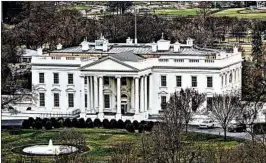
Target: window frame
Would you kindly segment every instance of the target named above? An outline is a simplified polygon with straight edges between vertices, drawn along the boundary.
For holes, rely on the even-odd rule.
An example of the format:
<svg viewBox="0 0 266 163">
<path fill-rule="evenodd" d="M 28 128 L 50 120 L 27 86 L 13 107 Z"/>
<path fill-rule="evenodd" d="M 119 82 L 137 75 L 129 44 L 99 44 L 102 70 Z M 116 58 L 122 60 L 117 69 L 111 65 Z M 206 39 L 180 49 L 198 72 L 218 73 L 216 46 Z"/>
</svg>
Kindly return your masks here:
<svg viewBox="0 0 266 163">
<path fill-rule="evenodd" d="M 191 87 L 197 87 L 198 86 L 198 83 L 197 83 L 197 76 L 191 76 Z M 196 81 L 193 81 L 194 78 Z M 193 83 L 195 83 L 193 84 Z M 194 85 L 195 84 L 195 85 Z"/>
<path fill-rule="evenodd" d="M 176 78 L 176 87 L 182 87 L 182 76 L 181 75 L 177 75 Z M 179 82 L 179 78 L 180 76 L 180 80 Z"/>
<path fill-rule="evenodd" d="M 74 107 L 74 93 L 68 93 L 68 107 L 70 108 Z M 72 97 L 72 101 L 70 101 L 71 97 L 70 99 L 70 94 Z M 71 106 L 71 104 L 72 104 L 72 105 Z"/>
<path fill-rule="evenodd" d="M 54 107 L 60 107 L 60 96 L 59 93 L 54 93 Z M 57 99 L 58 101 L 56 101 L 56 96 L 59 96 L 57 97 L 58 99 Z M 57 95 L 55 96 L 55 95 Z M 57 105 L 58 104 L 58 105 Z"/>
<path fill-rule="evenodd" d="M 42 72 L 40 72 L 39 75 L 39 82 L 40 84 L 44 84 L 45 82 L 45 74 Z M 40 75 L 43 75 L 43 78 L 41 78 L 42 76 Z M 42 80 L 43 80 L 43 81 L 42 82 Z"/>
<path fill-rule="evenodd" d="M 161 97 L 161 110 L 165 110 L 166 108 L 167 100 L 167 96 L 163 95 Z"/>
<path fill-rule="evenodd" d="M 211 97 L 207 97 L 206 102 L 207 107 L 206 105 L 206 107 L 208 111 L 212 111 L 213 104 L 212 100 L 214 99 Z M 208 103 L 211 102 L 211 104 Z M 211 101 L 210 102 L 210 100 L 211 100 Z M 209 106 L 210 105 L 212 106 Z M 211 109 L 210 110 L 210 108 L 211 108 Z"/>
<path fill-rule="evenodd" d="M 41 107 L 45 107 L 45 93 L 41 92 L 40 94 L 39 92 L 39 106 Z"/>
<path fill-rule="evenodd" d="M 110 101 L 110 95 L 108 94 L 104 94 L 104 108 L 107 109 L 111 108 L 111 102 L 110 104 L 111 99 Z M 108 103 L 106 103 L 106 100 L 108 99 Z M 105 107 L 108 106 L 110 107 Z M 108 95 L 108 98 L 107 97 Z M 108 105 L 107 106 L 107 104 L 108 104 Z"/>
<path fill-rule="evenodd" d="M 68 73 L 68 84 L 74 84 L 74 74 L 72 73 Z M 71 77 L 72 75 L 72 82 L 70 82 L 71 80 L 70 76 Z"/>
<path fill-rule="evenodd" d="M 54 83 L 55 84 L 59 84 L 59 73 L 53 73 Z M 57 82 L 55 82 L 56 80 L 55 76 L 56 78 L 56 74 L 57 76 Z"/>
<path fill-rule="evenodd" d="M 165 75 L 161 75 L 161 87 L 167 87 L 167 76 Z M 165 77 L 165 85 L 163 85 L 164 81 L 163 82 L 163 77 Z"/>
<path fill-rule="evenodd" d="M 213 88 L 213 77 L 211 76 L 207 76 L 207 88 Z M 210 79 L 212 80 L 209 80 Z M 212 83 L 209 83 L 210 82 Z"/>
</svg>

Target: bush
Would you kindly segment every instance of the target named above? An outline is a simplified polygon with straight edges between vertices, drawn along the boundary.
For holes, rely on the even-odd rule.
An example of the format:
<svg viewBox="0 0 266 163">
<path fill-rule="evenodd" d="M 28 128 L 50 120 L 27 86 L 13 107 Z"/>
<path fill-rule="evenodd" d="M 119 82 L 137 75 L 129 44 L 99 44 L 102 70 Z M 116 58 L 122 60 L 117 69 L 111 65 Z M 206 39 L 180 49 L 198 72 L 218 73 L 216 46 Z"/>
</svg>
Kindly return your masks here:
<svg viewBox="0 0 266 163">
<path fill-rule="evenodd" d="M 117 121 L 115 119 L 111 119 L 110 124 L 110 128 L 115 129 L 113 128 L 118 128 Z"/>
<path fill-rule="evenodd" d="M 57 122 L 58 126 L 54 126 L 56 129 L 58 127 L 59 128 L 64 126 L 64 119 L 58 119 Z"/>
<path fill-rule="evenodd" d="M 52 122 L 48 120 L 45 125 L 45 129 L 48 130 L 52 129 Z"/>
<path fill-rule="evenodd" d="M 154 125 L 154 122 L 150 121 L 149 121 L 145 127 L 146 127 L 145 130 L 147 131 L 151 131 Z"/>
<path fill-rule="evenodd" d="M 141 133 L 145 132 L 144 131 L 144 125 L 143 124 L 139 124 L 138 132 Z"/>
<path fill-rule="evenodd" d="M 110 129 L 110 123 L 108 119 L 104 119 L 103 122 L 103 127 L 108 129 L 109 127 Z"/>
<path fill-rule="evenodd" d="M 94 126 L 92 121 L 91 118 L 87 118 L 86 123 L 86 127 L 89 128 L 93 128 Z"/>
<path fill-rule="evenodd" d="M 64 125 L 66 127 L 72 127 L 72 124 L 70 119 L 68 117 L 66 120 L 65 118 Z"/>
<path fill-rule="evenodd" d="M 79 123 L 78 125 L 78 121 L 77 118 L 73 118 L 71 122 L 72 122 L 72 127 L 78 127 Z"/>
<path fill-rule="evenodd" d="M 134 133 L 135 131 L 134 125 L 130 123 L 129 122 L 126 126 L 126 130 L 129 132 Z"/>
<path fill-rule="evenodd" d="M 125 128 L 127 124 L 131 124 L 131 121 L 130 120 L 126 120 L 125 123 Z"/>
<path fill-rule="evenodd" d="M 29 117 L 29 119 L 28 117 L 29 125 L 31 128 L 34 121 L 35 121 L 33 117 Z"/>
<path fill-rule="evenodd" d="M 86 127 L 86 124 L 84 118 L 80 118 L 79 121 L 79 126 L 77 127 L 84 128 Z"/>
<path fill-rule="evenodd" d="M 99 120 L 101 119 L 96 118 L 94 121 L 94 127 L 101 127 L 102 125 L 101 121 Z"/>
<path fill-rule="evenodd" d="M 118 119 L 117 126 L 119 129 L 124 129 L 125 127 L 125 123 L 120 119 L 119 121 Z"/>
<path fill-rule="evenodd" d="M 24 120 L 22 123 L 22 128 L 27 129 L 28 129 L 32 126 L 30 126 L 30 121 L 28 120 Z"/>
<path fill-rule="evenodd" d="M 42 122 L 42 126 L 45 127 L 46 126 L 46 122 L 50 119 L 47 118 L 45 118 L 41 120 Z"/>
<path fill-rule="evenodd" d="M 134 119 L 133 124 L 136 130 L 137 129 L 138 129 L 139 124 L 137 120 L 135 120 Z"/>
<path fill-rule="evenodd" d="M 42 121 L 39 119 L 38 118 L 35 122 L 35 127 L 37 130 L 42 129 Z"/>
</svg>

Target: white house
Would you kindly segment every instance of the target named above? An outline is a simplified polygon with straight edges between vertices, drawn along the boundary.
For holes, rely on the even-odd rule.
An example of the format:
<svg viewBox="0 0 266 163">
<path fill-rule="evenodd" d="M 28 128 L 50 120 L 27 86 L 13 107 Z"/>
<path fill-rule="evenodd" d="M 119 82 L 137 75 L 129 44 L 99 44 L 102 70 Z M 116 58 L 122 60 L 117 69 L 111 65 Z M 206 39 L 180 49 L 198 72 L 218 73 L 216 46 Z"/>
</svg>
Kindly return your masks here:
<svg viewBox="0 0 266 163">
<path fill-rule="evenodd" d="M 161 39 L 155 43 L 140 44 L 142 43 L 133 44 L 132 39 L 128 38 L 126 43 L 109 43 L 103 36 L 98 40 L 91 42 L 83 41 L 80 46 L 67 48 L 60 46 L 56 50 L 40 56 L 34 56 L 31 61 L 32 71 L 32 83 L 37 89 L 35 90 L 39 96 L 36 104 L 32 107 L 32 111 L 42 113 L 70 112 L 79 109 L 81 117 L 117 119 L 142 120 L 146 120 L 153 116 L 157 115 L 162 111 L 161 104 L 167 101 L 173 92 L 182 88 L 191 88 L 207 94 L 207 98 L 204 106 L 208 107 L 210 101 L 213 94 L 241 88 L 241 67 L 242 57 L 236 46 L 231 53 L 212 49 L 203 49 L 193 45 L 193 40 L 189 38 L 185 44 L 177 43 L 172 44 L 167 40 Z"/>
</svg>

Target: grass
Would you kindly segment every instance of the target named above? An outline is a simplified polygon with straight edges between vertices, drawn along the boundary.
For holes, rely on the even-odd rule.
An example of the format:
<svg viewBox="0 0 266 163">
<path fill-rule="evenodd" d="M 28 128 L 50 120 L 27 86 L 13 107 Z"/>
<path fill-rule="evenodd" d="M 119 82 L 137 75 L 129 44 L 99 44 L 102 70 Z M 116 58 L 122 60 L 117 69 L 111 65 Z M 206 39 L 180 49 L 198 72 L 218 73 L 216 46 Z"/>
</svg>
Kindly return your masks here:
<svg viewBox="0 0 266 163">
<path fill-rule="evenodd" d="M 96 129 L 77 129 L 77 128 L 73 130 L 81 132 L 86 138 L 86 143 L 90 150 L 84 154 L 86 155 L 100 161 L 108 160 L 113 154 L 117 148 L 117 144 L 124 142 L 132 142 L 135 144 L 140 143 L 140 134 L 136 133 L 128 133 L 127 131 L 121 130 Z M 8 131 L 2 131 L 1 136 L 2 134 L 2 156 L 6 156 L 4 158 L 8 160 L 18 158 L 20 154 L 15 154 L 10 150 L 14 147 L 31 144 L 40 143 L 48 144 L 49 139 L 54 139 L 62 129 L 55 129 L 47 131 L 41 130 L 23 129 L 21 134 L 17 135 L 10 135 Z M 197 145 L 216 145 L 220 147 L 230 148 L 233 147 L 239 143 L 237 140 L 232 139 L 228 139 L 228 141 L 224 142 L 222 137 L 218 136 L 202 134 L 198 133 L 188 133 L 183 135 L 184 142 L 191 142 Z M 45 158 L 48 163 L 50 158 Z"/>
<path fill-rule="evenodd" d="M 73 8 L 79 10 L 86 10 L 91 9 L 91 7 L 84 5 L 74 5 Z"/>
<path fill-rule="evenodd" d="M 229 8 L 231 9 L 227 9 L 219 11 L 213 13 L 212 16 L 216 16 L 218 17 L 225 16 L 241 18 L 245 18 L 254 19 L 254 18 L 265 19 L 266 17 L 266 11 L 250 10 L 251 9 L 241 8 Z M 157 10 L 156 9 L 155 14 L 162 15 L 172 15 L 181 16 L 179 15 L 186 16 L 193 16 L 198 15 L 199 8 L 194 8 L 192 9 L 165 9 Z M 217 10 L 219 9 L 210 9 L 213 11 Z"/>
</svg>

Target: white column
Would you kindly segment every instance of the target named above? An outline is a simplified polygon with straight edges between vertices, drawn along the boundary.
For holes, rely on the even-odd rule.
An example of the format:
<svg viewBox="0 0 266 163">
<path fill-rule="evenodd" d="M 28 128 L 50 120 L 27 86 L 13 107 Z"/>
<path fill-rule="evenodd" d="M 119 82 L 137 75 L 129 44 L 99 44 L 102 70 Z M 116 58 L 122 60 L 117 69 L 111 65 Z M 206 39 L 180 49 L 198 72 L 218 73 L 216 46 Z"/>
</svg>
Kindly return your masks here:
<svg viewBox="0 0 266 163">
<path fill-rule="evenodd" d="M 139 113 L 139 77 L 135 77 L 134 81 L 135 79 L 135 115 L 138 115 Z"/>
<path fill-rule="evenodd" d="M 99 76 L 99 109 L 98 118 L 101 120 L 103 120 L 104 116 L 103 109 L 103 76 Z"/>
<path fill-rule="evenodd" d="M 99 108 L 98 99 L 98 80 L 97 76 L 94 76 L 94 104 L 95 110 Z"/>
<path fill-rule="evenodd" d="M 91 109 L 90 104 L 91 106 L 90 99 L 90 93 L 89 80 L 89 76 L 86 76 L 87 80 L 87 86 L 86 84 L 87 90 L 87 110 L 91 111 Z"/>
<path fill-rule="evenodd" d="M 133 80 L 131 82 L 131 108 L 130 109 L 136 108 L 134 107 L 135 101 L 134 102 L 135 99 L 134 97 L 135 95 L 134 91 L 135 93 L 134 88 L 135 90 L 134 85 L 134 77 Z"/>
<path fill-rule="evenodd" d="M 85 97 L 84 82 L 84 76 L 80 76 L 81 78 L 80 77 L 81 83 L 81 91 L 80 89 L 81 97 L 80 108 L 81 112 L 80 116 L 81 118 L 85 118 L 86 113 L 85 110 Z"/>
<path fill-rule="evenodd" d="M 140 112 L 144 112 L 144 77 L 141 77 L 140 80 L 140 84 L 141 82 L 140 87 Z"/>
<path fill-rule="evenodd" d="M 117 109 L 116 118 L 117 120 L 121 119 L 121 89 L 120 91 L 121 87 L 121 77 L 120 76 L 116 76 L 117 82 L 117 87 L 116 85 L 117 89 Z"/>
<path fill-rule="evenodd" d="M 93 88 L 93 76 L 91 76 L 90 79 L 90 95 L 91 107 L 91 111 L 95 109 L 93 97 L 93 91 L 94 93 Z"/>
<path fill-rule="evenodd" d="M 148 104 L 148 97 L 147 96 L 148 94 L 147 89 L 148 91 L 147 86 L 147 75 L 145 75 L 144 78 L 144 111 L 146 112 L 148 109 L 147 102 Z"/>
<path fill-rule="evenodd" d="M 153 82 L 152 78 L 152 74 L 150 74 L 149 79 L 149 108 L 147 109 L 151 110 L 152 108 L 152 94 L 153 96 L 152 89 L 153 91 L 152 84 L 152 80 Z"/>
</svg>

